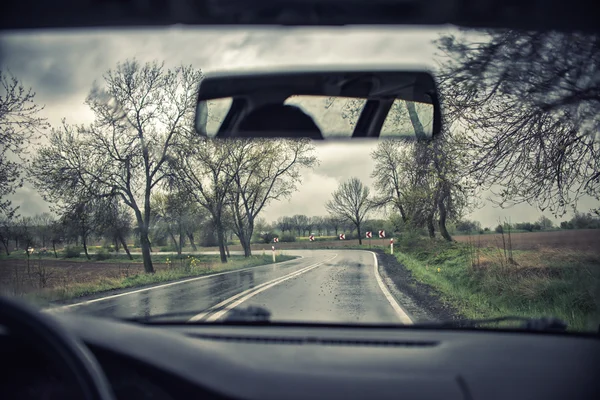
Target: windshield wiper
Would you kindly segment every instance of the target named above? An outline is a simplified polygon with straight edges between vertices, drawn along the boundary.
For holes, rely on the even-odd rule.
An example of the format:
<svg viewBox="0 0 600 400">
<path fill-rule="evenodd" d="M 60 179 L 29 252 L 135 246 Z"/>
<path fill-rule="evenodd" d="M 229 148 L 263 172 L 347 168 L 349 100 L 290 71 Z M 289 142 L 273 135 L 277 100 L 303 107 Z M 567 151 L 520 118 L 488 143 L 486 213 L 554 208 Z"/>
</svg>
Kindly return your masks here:
<svg viewBox="0 0 600 400">
<path fill-rule="evenodd" d="M 247 308 L 239 307 L 228 310 L 221 322 L 269 322 L 271 314 L 269 310 L 263 307 L 257 306 L 248 306 Z M 200 311 L 197 310 L 193 311 L 186 311 L 151 315 L 140 317 L 122 318 L 122 320 L 139 323 L 168 322 L 175 322 L 179 323 L 184 321 L 174 319 L 177 317 L 185 317 L 186 321 L 187 322 L 199 324 L 204 323 L 203 321 L 187 321 L 188 317 L 196 315 L 200 313 Z"/>
<path fill-rule="evenodd" d="M 555 332 L 565 332 L 567 329 L 567 324 L 560 319 L 553 317 L 532 318 L 515 316 L 506 316 L 502 317 L 485 319 L 465 319 L 442 321 L 443 322 L 420 323 L 413 326 L 419 328 L 428 328 L 441 329 L 446 328 L 450 329 L 455 328 L 474 328 L 507 322 L 522 322 L 519 328 L 526 331 Z"/>
<path fill-rule="evenodd" d="M 249 306 L 245 308 L 234 308 L 228 311 L 224 320 L 226 322 L 268 322 L 272 313 L 267 309 L 263 307 L 257 306 Z"/>
</svg>

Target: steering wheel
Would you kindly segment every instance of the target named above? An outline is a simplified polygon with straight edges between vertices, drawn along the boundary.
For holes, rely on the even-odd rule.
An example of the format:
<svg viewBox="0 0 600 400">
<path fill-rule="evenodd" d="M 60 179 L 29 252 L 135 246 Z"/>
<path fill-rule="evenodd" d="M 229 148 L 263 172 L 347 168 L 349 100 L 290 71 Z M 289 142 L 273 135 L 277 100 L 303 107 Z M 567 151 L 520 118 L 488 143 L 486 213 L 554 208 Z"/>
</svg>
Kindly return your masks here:
<svg viewBox="0 0 600 400">
<path fill-rule="evenodd" d="M 79 390 L 79 398 L 90 400 L 113 400 L 114 397 L 109 384 L 99 364 L 93 355 L 78 338 L 71 334 L 50 317 L 21 302 L 4 296 L 0 296 L 0 325 L 4 325 L 10 334 L 19 337 L 32 346 L 38 348 L 47 354 L 68 382 Z"/>
</svg>

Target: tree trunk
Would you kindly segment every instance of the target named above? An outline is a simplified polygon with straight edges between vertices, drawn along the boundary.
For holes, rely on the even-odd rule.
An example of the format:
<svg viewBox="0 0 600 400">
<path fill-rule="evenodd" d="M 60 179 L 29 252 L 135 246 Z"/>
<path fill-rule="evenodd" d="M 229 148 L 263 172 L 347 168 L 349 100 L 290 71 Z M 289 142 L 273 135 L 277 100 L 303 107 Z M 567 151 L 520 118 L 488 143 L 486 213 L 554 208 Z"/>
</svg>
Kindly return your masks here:
<svg viewBox="0 0 600 400">
<path fill-rule="evenodd" d="M 194 238 L 193 232 L 188 232 L 187 234 L 190 242 L 191 248 L 192 246 L 193 251 L 197 251 L 198 249 L 195 243 Z"/>
<path fill-rule="evenodd" d="M 431 238 L 435 238 L 435 229 L 433 219 L 433 214 L 430 214 L 427 218 L 427 226 L 430 239 Z"/>
<path fill-rule="evenodd" d="M 86 257 L 89 261 L 91 259 L 88 253 L 87 244 L 86 236 L 84 235 L 82 235 L 82 243 L 84 248 L 84 252 L 86 256 Z"/>
<path fill-rule="evenodd" d="M 217 239 L 219 247 L 220 259 L 222 263 L 227 263 L 227 256 L 225 246 L 225 235 L 223 231 L 223 229 L 220 225 L 220 223 L 216 223 L 218 224 L 215 224 L 217 228 Z"/>
<path fill-rule="evenodd" d="M 6 255 L 9 256 L 10 254 L 7 243 L 3 241 L 2 242 L 3 244 L 5 249 Z"/>
<path fill-rule="evenodd" d="M 425 134 L 423 126 L 420 121 L 414 103 L 410 101 L 405 102 L 409 115 L 409 117 L 413 126 L 417 139 L 426 139 L 427 137 Z"/>
<path fill-rule="evenodd" d="M 178 253 L 180 256 L 183 250 L 184 244 L 185 246 L 184 240 L 183 231 L 180 230 L 179 235 L 179 242 Z"/>
<path fill-rule="evenodd" d="M 140 243 L 143 257 L 144 269 L 146 273 L 154 273 L 153 262 L 152 264 L 151 253 L 150 242 L 147 230 L 143 229 L 145 230 L 140 230 Z"/>
<path fill-rule="evenodd" d="M 439 227 L 441 234 L 444 239 L 448 241 L 452 241 L 452 239 L 446 228 L 446 222 L 447 214 L 445 204 L 444 205 L 443 200 L 439 202 L 439 211 L 440 215 L 439 220 Z"/>
<path fill-rule="evenodd" d="M 179 254 L 177 255 L 181 255 L 181 252 L 179 248 L 178 243 L 174 235 L 171 231 L 169 231 L 169 235 L 173 243 L 173 245 L 176 249 L 176 252 Z"/>
<path fill-rule="evenodd" d="M 243 242 L 242 245 L 244 252 L 244 257 L 249 257 L 252 255 L 251 252 L 251 242 L 250 238 L 246 237 L 245 237 Z"/>
<path fill-rule="evenodd" d="M 358 224 L 356 225 L 358 237 L 359 243 L 359 245 L 362 245 L 362 241 L 361 230 L 360 224 Z"/>
<path fill-rule="evenodd" d="M 225 248 L 227 257 L 231 257 L 228 245 L 229 244 L 225 243 Z"/>
<path fill-rule="evenodd" d="M 123 248 L 127 254 L 127 255 L 130 260 L 134 260 L 133 259 L 132 255 L 131 255 L 127 245 L 126 242 L 122 236 L 119 236 L 119 239 L 123 247 Z"/>
<path fill-rule="evenodd" d="M 57 258 L 58 258 L 56 250 L 55 242 L 53 241 L 52 240 L 53 251 L 56 259 Z"/>
</svg>

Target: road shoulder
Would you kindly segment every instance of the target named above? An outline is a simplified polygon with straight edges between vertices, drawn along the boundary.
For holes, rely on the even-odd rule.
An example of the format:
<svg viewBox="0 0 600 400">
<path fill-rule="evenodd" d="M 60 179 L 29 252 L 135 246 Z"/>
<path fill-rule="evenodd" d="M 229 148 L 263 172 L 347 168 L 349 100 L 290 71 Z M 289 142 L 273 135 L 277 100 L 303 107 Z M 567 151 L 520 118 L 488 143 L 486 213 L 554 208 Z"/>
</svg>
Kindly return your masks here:
<svg viewBox="0 0 600 400">
<path fill-rule="evenodd" d="M 413 277 L 411 272 L 393 256 L 385 253 L 381 250 L 375 250 L 379 265 L 379 272 L 382 279 L 392 294 L 400 304 L 409 314 L 414 322 L 428 321 L 437 320 L 436 321 L 458 319 L 461 317 L 457 310 L 442 301 L 439 292 L 429 285 L 423 283 L 418 281 Z"/>
</svg>

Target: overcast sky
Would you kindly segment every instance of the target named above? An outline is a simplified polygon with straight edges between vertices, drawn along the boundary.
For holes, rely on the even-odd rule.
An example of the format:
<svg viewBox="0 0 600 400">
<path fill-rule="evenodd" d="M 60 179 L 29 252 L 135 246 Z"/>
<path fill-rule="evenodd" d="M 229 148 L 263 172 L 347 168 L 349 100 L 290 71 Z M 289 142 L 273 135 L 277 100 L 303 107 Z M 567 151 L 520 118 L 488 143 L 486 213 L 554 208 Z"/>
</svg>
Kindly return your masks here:
<svg viewBox="0 0 600 400">
<path fill-rule="evenodd" d="M 108 30 L 5 34 L 0 36 L 0 68 L 9 70 L 26 86 L 34 88 L 37 102 L 45 105 L 44 114 L 53 125 L 58 125 L 63 117 L 70 123 L 87 123 L 94 117 L 83 102 L 94 81 L 101 81 L 103 73 L 120 61 L 135 57 L 140 61 L 164 60 L 167 66 L 190 64 L 206 72 L 233 69 L 271 66 L 329 64 L 388 64 L 400 67 L 434 67 L 436 48 L 432 42 L 445 30 L 419 29 L 301 29 L 295 28 L 272 30 L 213 29 L 209 30 L 171 28 L 133 31 L 121 30 Z M 318 146 L 319 167 L 304 174 L 302 185 L 289 201 L 285 200 L 270 205 L 262 217 L 272 221 L 280 216 L 297 214 L 326 215 L 324 205 L 340 182 L 355 176 L 371 185 L 370 174 L 375 166 L 369 157 L 374 145 L 329 143 Z M 481 221 L 483 226 L 494 226 L 498 220 L 510 217 L 512 221 L 535 221 L 542 213 L 529 205 L 521 205 L 505 210 L 494 207 L 488 201 L 484 206 L 467 217 Z M 12 196 L 22 215 L 31 215 L 48 210 L 48 206 L 37 192 L 27 184 Z M 585 199 L 578 207 L 584 211 L 597 206 L 593 199 Z"/>
</svg>

